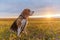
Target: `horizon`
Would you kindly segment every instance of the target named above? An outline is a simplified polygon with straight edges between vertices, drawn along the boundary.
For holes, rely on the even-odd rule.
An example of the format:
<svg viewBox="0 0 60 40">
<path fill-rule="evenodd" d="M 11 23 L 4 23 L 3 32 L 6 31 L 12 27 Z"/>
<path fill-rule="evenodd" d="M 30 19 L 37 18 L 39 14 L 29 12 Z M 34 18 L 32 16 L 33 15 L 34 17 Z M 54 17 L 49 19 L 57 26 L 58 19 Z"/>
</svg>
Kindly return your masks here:
<svg viewBox="0 0 60 40">
<path fill-rule="evenodd" d="M 60 17 L 49 16 L 50 17 L 44 16 L 29 16 L 29 18 L 48 18 L 49 19 L 54 18 L 58 18 Z M 3 18 L 19 18 L 17 17 L 0 17 Z"/>
</svg>

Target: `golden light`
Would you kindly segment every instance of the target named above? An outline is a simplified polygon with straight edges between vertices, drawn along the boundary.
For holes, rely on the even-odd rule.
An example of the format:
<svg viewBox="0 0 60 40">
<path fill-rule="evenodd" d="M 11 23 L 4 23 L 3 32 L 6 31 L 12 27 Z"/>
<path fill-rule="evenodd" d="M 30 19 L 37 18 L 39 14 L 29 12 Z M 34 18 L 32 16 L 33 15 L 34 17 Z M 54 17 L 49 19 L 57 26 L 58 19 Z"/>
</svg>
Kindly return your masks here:
<svg viewBox="0 0 60 40">
<path fill-rule="evenodd" d="M 49 14 L 48 14 L 44 16 L 47 18 L 51 18 L 53 16 Z"/>
<path fill-rule="evenodd" d="M 45 11 L 44 16 L 47 18 L 52 18 L 53 16 L 54 10 L 51 8 L 46 8 Z"/>
<path fill-rule="evenodd" d="M 43 15 L 33 16 L 29 16 L 29 18 L 47 18 L 52 19 L 50 18 L 60 17 L 60 14 L 45 14 L 47 15 Z"/>
</svg>

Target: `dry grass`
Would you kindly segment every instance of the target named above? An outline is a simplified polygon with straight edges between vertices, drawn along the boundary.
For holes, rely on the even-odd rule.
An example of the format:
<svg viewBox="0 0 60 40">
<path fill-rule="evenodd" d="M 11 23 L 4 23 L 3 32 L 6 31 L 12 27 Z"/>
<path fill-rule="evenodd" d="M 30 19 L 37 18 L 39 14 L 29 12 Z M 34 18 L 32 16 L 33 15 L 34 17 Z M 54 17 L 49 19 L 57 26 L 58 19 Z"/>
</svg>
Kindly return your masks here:
<svg viewBox="0 0 60 40">
<path fill-rule="evenodd" d="M 60 40 L 60 19 L 54 19 L 50 20 L 42 19 L 29 19 L 29 21 L 27 22 L 29 22 L 26 28 L 27 35 L 26 33 L 22 33 L 21 36 L 21 38 L 19 39 L 24 40 Z M 10 30 L 10 27 L 14 21 L 16 19 L 0 19 L 0 40 L 18 40 L 18 36 L 17 38 L 16 33 L 14 33 L 10 32 L 9 28 Z"/>
</svg>

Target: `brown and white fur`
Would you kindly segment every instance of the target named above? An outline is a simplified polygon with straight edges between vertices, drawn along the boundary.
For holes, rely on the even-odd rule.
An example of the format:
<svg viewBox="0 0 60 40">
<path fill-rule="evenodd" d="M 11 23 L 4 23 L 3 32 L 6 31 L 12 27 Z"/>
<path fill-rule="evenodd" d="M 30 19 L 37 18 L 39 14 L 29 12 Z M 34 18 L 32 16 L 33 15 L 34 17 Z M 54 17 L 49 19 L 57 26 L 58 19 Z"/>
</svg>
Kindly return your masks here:
<svg viewBox="0 0 60 40">
<path fill-rule="evenodd" d="M 10 29 L 18 34 L 16 35 L 19 36 L 21 34 L 25 27 L 26 26 L 28 17 L 32 15 L 32 14 L 35 12 L 30 10 L 30 9 L 24 9 L 19 17 L 15 20 Z"/>
</svg>

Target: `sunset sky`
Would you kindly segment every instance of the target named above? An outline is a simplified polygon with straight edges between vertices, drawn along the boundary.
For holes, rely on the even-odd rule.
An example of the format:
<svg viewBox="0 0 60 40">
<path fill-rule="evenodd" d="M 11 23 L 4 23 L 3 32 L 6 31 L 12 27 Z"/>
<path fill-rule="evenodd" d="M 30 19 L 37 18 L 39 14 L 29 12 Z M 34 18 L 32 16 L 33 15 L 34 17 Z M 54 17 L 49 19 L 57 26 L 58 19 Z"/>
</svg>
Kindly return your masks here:
<svg viewBox="0 0 60 40">
<path fill-rule="evenodd" d="M 11 17 L 18 17 L 23 9 L 26 8 L 30 8 L 30 9 L 35 11 L 36 12 L 32 15 L 36 17 L 38 16 L 39 17 L 49 17 L 47 16 L 51 17 L 55 17 L 60 18 L 60 0 L 0 0 L 0 18 L 4 18 L 8 17 L 6 18 Z"/>
</svg>

